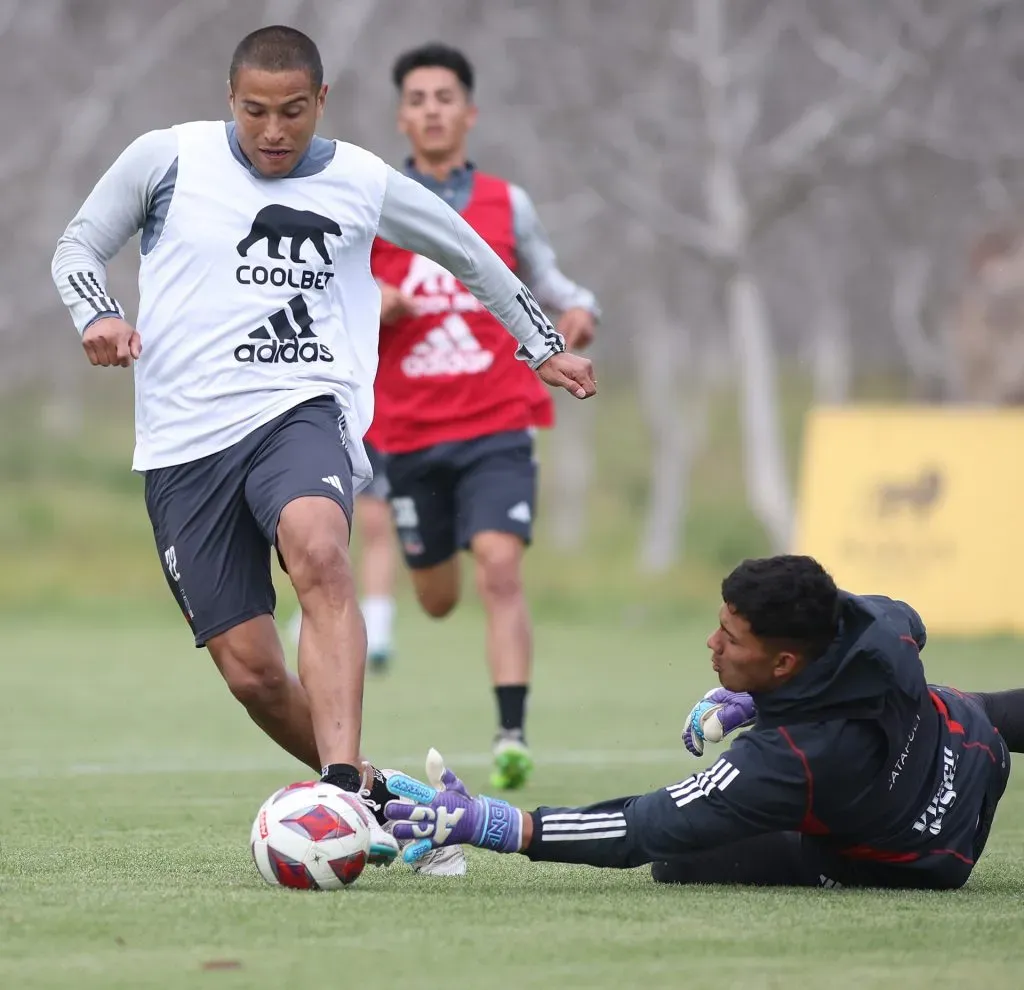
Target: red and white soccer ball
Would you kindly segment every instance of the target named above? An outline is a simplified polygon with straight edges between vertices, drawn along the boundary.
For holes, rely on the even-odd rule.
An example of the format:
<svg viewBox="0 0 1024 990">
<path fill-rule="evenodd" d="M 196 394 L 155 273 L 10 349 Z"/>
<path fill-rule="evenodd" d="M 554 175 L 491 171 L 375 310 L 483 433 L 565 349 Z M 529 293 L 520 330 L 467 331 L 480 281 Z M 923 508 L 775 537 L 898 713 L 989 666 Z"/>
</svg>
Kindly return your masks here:
<svg viewBox="0 0 1024 990">
<path fill-rule="evenodd" d="M 259 872 L 268 883 L 290 888 L 320 890 L 339 889 L 354 883 L 366 865 L 370 844 L 369 813 L 357 796 L 332 785 L 316 781 L 289 784 L 271 795 L 260 808 L 252 827 L 251 838 L 252 856 Z"/>
</svg>

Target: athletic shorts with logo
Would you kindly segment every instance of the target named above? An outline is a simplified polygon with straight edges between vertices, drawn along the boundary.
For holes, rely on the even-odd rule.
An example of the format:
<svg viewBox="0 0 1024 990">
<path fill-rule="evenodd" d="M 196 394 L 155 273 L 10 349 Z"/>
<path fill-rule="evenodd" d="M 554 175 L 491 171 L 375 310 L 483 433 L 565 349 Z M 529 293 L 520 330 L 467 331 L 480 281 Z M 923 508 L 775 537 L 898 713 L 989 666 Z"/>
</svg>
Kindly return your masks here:
<svg viewBox="0 0 1024 990">
<path fill-rule="evenodd" d="M 364 438 L 364 449 L 367 455 L 373 474 L 372 482 L 361 490 L 360 495 L 382 501 L 388 501 L 390 493 L 390 486 L 387 471 L 387 456 Z"/>
<path fill-rule="evenodd" d="M 351 524 L 353 501 L 352 467 L 344 437 L 344 415 L 333 397 L 325 396 L 304 402 L 259 428 L 233 446 L 192 462 L 150 470 L 145 473 L 146 503 L 166 579 L 193 632 L 197 648 L 218 634 L 257 616 L 275 613 L 276 597 L 271 578 L 271 548 L 275 546 L 279 516 L 287 503 L 302 496 L 324 496 L 338 503 Z"/>
<path fill-rule="evenodd" d="M 489 530 L 516 535 L 527 545 L 531 542 L 537 482 L 537 467 L 534 457 L 532 431 L 519 430 L 492 434 L 469 440 L 442 443 L 422 450 L 388 455 L 387 464 L 393 517 L 407 565 L 414 570 L 434 566 L 452 557 L 459 550 L 468 549 L 475 534 Z"/>
</svg>

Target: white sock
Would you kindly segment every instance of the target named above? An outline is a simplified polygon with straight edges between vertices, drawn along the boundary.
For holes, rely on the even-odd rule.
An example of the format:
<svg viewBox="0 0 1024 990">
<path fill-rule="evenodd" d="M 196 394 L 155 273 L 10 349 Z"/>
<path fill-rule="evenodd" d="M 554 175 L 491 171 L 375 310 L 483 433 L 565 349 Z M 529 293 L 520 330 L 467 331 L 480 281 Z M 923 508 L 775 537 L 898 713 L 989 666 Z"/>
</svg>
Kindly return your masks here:
<svg viewBox="0 0 1024 990">
<path fill-rule="evenodd" d="M 302 621 L 302 613 L 301 608 L 297 608 L 288 625 L 288 632 L 294 644 L 297 645 L 299 641 Z"/>
<path fill-rule="evenodd" d="M 392 626 L 395 606 L 392 598 L 385 596 L 368 596 L 361 601 L 361 608 L 366 626 L 368 654 L 381 653 L 389 653 L 392 645 Z"/>
</svg>

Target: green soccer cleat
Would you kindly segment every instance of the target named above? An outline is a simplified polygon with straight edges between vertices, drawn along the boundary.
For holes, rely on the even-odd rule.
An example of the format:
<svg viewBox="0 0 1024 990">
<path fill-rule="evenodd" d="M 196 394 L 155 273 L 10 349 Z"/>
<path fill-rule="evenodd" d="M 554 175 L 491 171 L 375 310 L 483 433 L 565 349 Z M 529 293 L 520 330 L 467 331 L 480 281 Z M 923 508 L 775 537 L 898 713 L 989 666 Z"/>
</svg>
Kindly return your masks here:
<svg viewBox="0 0 1024 990">
<path fill-rule="evenodd" d="M 494 768 L 490 778 L 491 787 L 501 790 L 515 790 L 524 786 L 533 770 L 533 762 L 520 730 L 502 730 L 495 739 L 493 746 Z"/>
</svg>

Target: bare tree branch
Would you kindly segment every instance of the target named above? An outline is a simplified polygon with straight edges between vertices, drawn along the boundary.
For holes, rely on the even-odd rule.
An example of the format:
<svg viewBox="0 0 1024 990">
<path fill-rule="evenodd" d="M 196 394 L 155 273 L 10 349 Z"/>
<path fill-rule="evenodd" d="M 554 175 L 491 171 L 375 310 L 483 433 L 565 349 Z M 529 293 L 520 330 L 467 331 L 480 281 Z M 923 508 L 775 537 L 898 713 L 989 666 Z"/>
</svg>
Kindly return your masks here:
<svg viewBox="0 0 1024 990">
<path fill-rule="evenodd" d="M 895 254 L 892 264 L 893 278 L 891 305 L 891 317 L 894 331 L 911 367 L 917 375 L 925 377 L 940 377 L 944 369 L 944 363 L 941 351 L 928 337 L 924 329 L 922 315 L 933 261 L 925 250 L 909 249 Z"/>
<path fill-rule="evenodd" d="M 712 226 L 696 218 L 676 211 L 653 184 L 646 184 L 634 178 L 625 171 L 615 172 L 612 182 L 599 184 L 598 195 L 623 203 L 632 214 L 641 218 L 651 233 L 701 257 L 705 260 L 718 260 L 724 255 L 723 245 Z"/>
<path fill-rule="evenodd" d="M 772 54 L 776 51 L 783 32 L 792 24 L 792 15 L 788 4 L 775 2 L 767 5 L 759 21 L 732 49 L 726 57 L 730 82 L 734 85 L 746 85 L 758 89 L 772 60 Z"/>
<path fill-rule="evenodd" d="M 763 109 L 763 91 L 760 87 L 750 86 L 744 88 L 735 96 L 728 126 L 729 142 L 731 148 L 738 152 L 742 152 L 761 121 Z"/>
<path fill-rule="evenodd" d="M 772 141 L 764 152 L 765 163 L 770 170 L 785 176 L 801 176 L 810 170 L 808 163 L 816 156 L 820 156 L 837 136 L 883 106 L 906 76 L 910 64 L 902 51 L 894 51 L 865 79 L 863 88 L 856 90 L 845 89 L 830 101 L 814 104 L 795 122 Z"/>
</svg>

